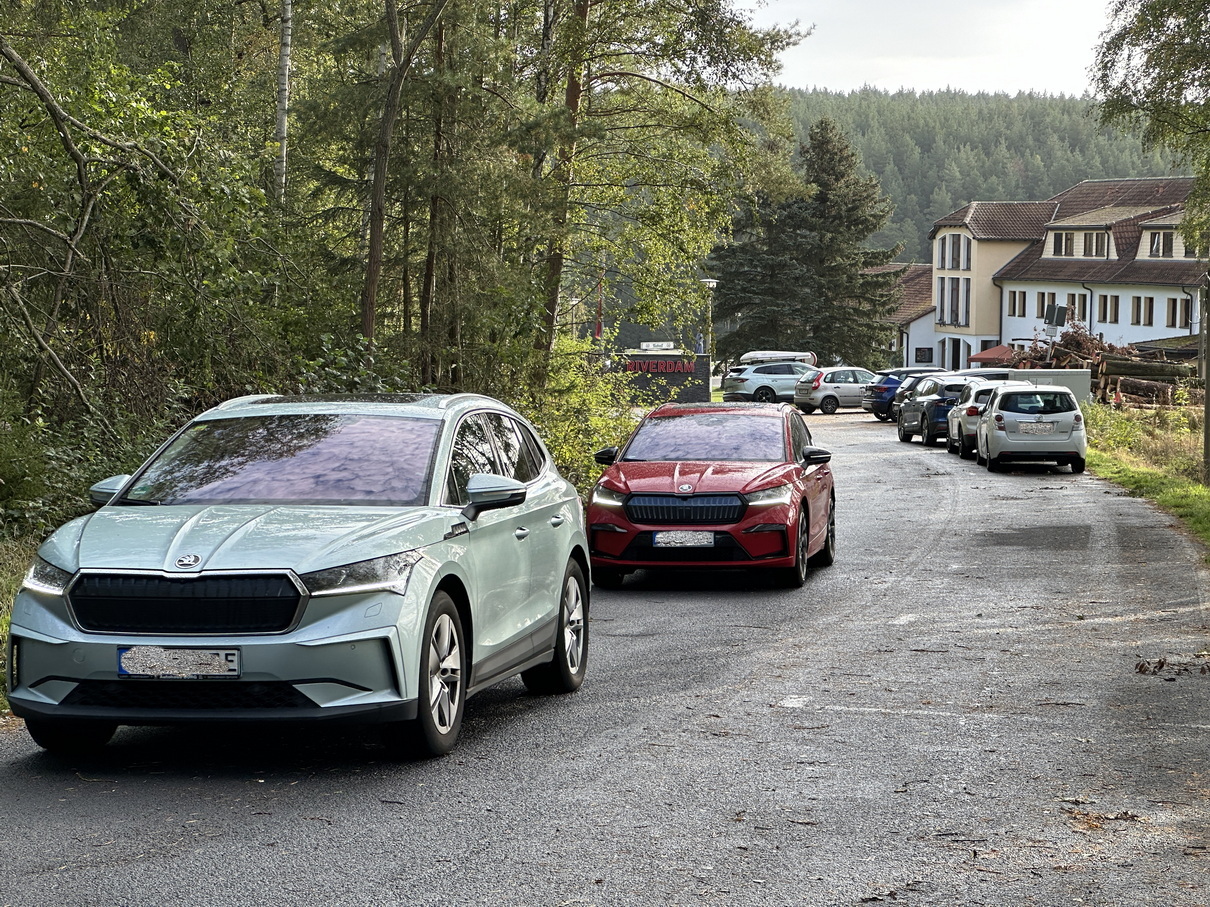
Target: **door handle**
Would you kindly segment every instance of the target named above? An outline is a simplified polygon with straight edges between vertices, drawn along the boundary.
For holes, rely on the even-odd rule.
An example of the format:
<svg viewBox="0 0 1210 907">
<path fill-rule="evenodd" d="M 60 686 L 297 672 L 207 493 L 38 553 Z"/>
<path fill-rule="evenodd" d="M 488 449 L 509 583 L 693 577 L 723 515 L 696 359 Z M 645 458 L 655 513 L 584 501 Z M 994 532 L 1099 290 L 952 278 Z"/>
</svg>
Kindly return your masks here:
<svg viewBox="0 0 1210 907">
<path fill-rule="evenodd" d="M 565 517 L 561 515 L 556 515 L 550 518 L 550 525 L 556 528 L 561 526 L 565 521 Z"/>
<path fill-rule="evenodd" d="M 524 527 L 518 527 L 515 531 L 514 535 L 519 540 L 527 538 L 531 531 Z"/>
</svg>

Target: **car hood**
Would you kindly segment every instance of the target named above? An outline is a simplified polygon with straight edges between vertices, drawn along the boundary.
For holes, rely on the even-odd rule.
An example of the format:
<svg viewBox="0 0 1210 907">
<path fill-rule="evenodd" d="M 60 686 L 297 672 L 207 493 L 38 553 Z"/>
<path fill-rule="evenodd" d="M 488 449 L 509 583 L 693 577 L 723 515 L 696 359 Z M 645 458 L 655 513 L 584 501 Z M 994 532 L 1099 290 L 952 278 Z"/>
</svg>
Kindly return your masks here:
<svg viewBox="0 0 1210 907">
<path fill-rule="evenodd" d="M 451 524 L 459 517 L 458 512 L 426 508 L 410 508 L 227 504 L 219 505 L 179 505 L 156 507 L 108 506 L 63 526 L 41 547 L 40 556 L 70 573 L 80 568 L 161 570 L 169 572 L 194 572 L 208 570 L 291 569 L 300 574 L 422 547 L 442 538 Z M 185 566 L 176 566 L 179 558 L 189 558 Z"/>
<path fill-rule="evenodd" d="M 696 493 L 743 492 L 757 489 L 768 485 L 792 468 L 786 464 L 731 462 L 664 462 L 643 461 L 615 463 L 605 474 L 609 485 L 626 493 Z"/>
</svg>

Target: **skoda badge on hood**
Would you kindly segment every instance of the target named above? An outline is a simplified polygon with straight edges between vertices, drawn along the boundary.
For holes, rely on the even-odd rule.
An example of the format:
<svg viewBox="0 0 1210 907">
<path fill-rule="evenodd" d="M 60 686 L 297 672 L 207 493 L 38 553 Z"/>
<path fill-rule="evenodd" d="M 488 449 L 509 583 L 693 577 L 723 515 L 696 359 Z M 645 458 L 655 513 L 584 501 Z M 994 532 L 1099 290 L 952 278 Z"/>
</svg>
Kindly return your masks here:
<svg viewBox="0 0 1210 907">
<path fill-rule="evenodd" d="M 196 554 L 188 554 L 177 558 L 175 565 L 179 568 L 186 569 L 194 567 L 200 564 L 201 560 L 200 556 Z"/>
</svg>

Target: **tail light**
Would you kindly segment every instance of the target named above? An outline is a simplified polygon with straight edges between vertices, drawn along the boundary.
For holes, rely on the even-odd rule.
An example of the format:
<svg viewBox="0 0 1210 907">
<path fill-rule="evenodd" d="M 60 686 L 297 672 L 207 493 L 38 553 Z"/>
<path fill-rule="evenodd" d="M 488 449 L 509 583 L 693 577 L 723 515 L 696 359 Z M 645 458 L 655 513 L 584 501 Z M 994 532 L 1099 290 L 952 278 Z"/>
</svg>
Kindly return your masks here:
<svg viewBox="0 0 1210 907">
<path fill-rule="evenodd" d="M 816 375 L 812 384 L 812 389 L 815 390 L 819 388 L 822 380 L 822 372 Z"/>
<path fill-rule="evenodd" d="M 1084 429 L 1082 416 L 1079 412 L 1074 415 L 1073 427 L 1072 431 L 1081 431 Z"/>
<path fill-rule="evenodd" d="M 996 414 L 994 418 L 994 429 L 1000 431 L 1006 431 L 1006 427 L 1004 417 L 1000 414 Z"/>
<path fill-rule="evenodd" d="M 967 407 L 965 411 L 965 415 L 971 417 L 979 416 L 980 412 L 977 406 L 972 405 Z"/>
</svg>

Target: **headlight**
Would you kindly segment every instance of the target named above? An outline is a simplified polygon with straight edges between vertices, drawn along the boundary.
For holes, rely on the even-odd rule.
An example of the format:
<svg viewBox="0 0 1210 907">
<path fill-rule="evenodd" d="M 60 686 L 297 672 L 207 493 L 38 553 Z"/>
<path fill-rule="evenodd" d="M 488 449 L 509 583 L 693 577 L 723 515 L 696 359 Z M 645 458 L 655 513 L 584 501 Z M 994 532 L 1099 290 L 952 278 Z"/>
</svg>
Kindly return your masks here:
<svg viewBox="0 0 1210 907">
<path fill-rule="evenodd" d="M 71 579 L 72 574 L 53 565 L 37 556 L 23 580 L 22 588 L 41 593 L 53 595 L 62 595 Z"/>
<path fill-rule="evenodd" d="M 627 495 L 608 488 L 602 485 L 596 485 L 593 490 L 591 499 L 591 503 L 604 507 L 617 508 L 623 506 Z"/>
<path fill-rule="evenodd" d="M 410 551 L 304 574 L 300 578 L 312 597 L 378 591 L 388 591 L 401 595 L 405 594 L 412 569 L 422 556 L 417 551 Z"/>
<path fill-rule="evenodd" d="M 750 506 L 765 507 L 787 505 L 791 503 L 793 490 L 791 485 L 785 484 L 754 492 L 748 493 L 745 496 Z"/>
</svg>

